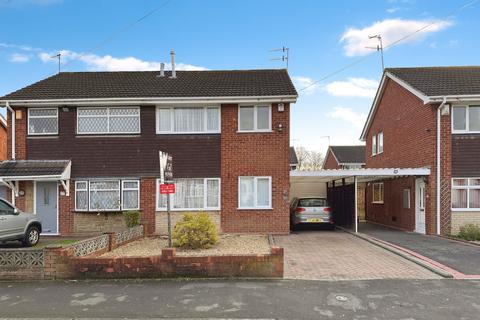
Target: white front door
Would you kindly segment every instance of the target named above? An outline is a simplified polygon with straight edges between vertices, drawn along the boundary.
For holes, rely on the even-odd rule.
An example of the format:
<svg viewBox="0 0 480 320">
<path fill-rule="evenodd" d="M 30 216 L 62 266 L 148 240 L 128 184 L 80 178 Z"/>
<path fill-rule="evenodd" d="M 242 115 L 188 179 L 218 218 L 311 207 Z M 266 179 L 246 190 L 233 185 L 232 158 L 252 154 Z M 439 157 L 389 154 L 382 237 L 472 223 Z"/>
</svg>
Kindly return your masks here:
<svg viewBox="0 0 480 320">
<path fill-rule="evenodd" d="M 416 215 L 415 218 L 415 232 L 425 234 L 425 181 L 421 178 L 416 180 L 416 184 L 415 203 L 416 203 L 415 210 Z"/>
</svg>

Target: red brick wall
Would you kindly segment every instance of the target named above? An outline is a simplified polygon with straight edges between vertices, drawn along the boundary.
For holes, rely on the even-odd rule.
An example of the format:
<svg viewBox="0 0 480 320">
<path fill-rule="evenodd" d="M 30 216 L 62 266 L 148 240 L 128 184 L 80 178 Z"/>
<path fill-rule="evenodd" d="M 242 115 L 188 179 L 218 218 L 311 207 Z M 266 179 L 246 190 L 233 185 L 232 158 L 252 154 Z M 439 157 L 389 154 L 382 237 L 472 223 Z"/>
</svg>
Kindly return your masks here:
<svg viewBox="0 0 480 320">
<path fill-rule="evenodd" d="M 16 159 L 19 160 L 26 159 L 26 146 L 27 124 L 27 117 L 26 108 L 15 108 L 16 112 L 21 114 L 21 119 L 17 119 L 15 123 L 16 127 L 16 135 L 15 139 L 16 151 Z M 8 135 L 7 141 L 8 145 L 7 152 L 8 159 L 11 159 L 12 155 L 11 140 L 12 120 L 11 113 L 7 111 Z"/>
<path fill-rule="evenodd" d="M 260 233 L 289 233 L 289 113 L 290 105 L 285 103 L 285 112 L 277 112 L 277 104 L 272 104 L 272 126 L 273 132 L 267 133 L 237 133 L 238 127 L 238 105 L 222 105 L 221 120 L 222 125 L 221 144 L 221 224 L 223 232 L 232 232 L 241 233 L 245 232 Z M 272 204 L 273 210 L 238 210 L 238 176 L 272 176 Z M 284 129 L 280 132 L 277 128 L 280 123 Z"/>
<path fill-rule="evenodd" d="M 155 232 L 155 219 L 156 197 L 156 178 L 142 178 L 140 184 L 140 200 L 141 220 L 141 224 L 143 224 L 145 228 L 145 234 L 150 235 Z"/>
<path fill-rule="evenodd" d="M 326 157 L 323 165 L 323 169 L 341 169 L 341 166 L 339 165 L 332 152 L 329 150 Z"/>
<path fill-rule="evenodd" d="M 68 198 L 63 187 L 60 183 L 58 187 L 59 200 L 58 198 L 59 204 L 58 208 L 59 212 L 59 222 L 58 220 L 60 234 L 64 235 L 73 233 L 74 228 L 74 224 L 75 194 L 75 185 L 74 181 L 71 181 L 70 186 L 70 193 Z"/>
<path fill-rule="evenodd" d="M 0 160 L 6 160 L 7 158 L 7 128 L 2 125 L 0 125 Z"/>
<path fill-rule="evenodd" d="M 426 105 L 418 98 L 392 80 L 387 80 L 386 87 L 382 96 L 373 120 L 366 137 L 366 168 L 387 168 L 391 167 L 408 168 L 429 167 L 432 173 L 428 178 L 426 186 L 426 232 L 433 235 L 436 231 L 436 124 L 438 104 L 432 105 Z M 442 140 L 444 144 L 442 152 L 443 156 L 443 170 L 446 174 L 445 179 L 450 175 L 451 151 L 451 138 L 449 137 L 450 123 L 449 117 L 443 116 L 442 121 Z M 384 135 L 384 153 L 375 156 L 371 155 L 372 143 L 372 136 L 382 131 Z M 447 191 L 442 197 L 448 196 L 448 208 L 450 207 L 449 192 L 449 181 L 445 181 L 442 187 Z M 446 221 L 441 233 L 449 233 L 448 221 Z M 446 215 L 446 209 L 442 208 Z"/>
</svg>

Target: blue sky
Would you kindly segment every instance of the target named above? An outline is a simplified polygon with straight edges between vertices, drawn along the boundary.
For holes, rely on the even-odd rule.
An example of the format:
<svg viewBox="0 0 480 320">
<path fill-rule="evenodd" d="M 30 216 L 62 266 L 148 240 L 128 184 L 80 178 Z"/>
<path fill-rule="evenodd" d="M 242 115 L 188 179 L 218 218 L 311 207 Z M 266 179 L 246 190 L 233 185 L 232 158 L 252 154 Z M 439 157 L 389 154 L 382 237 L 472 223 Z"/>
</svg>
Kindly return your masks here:
<svg viewBox="0 0 480 320">
<path fill-rule="evenodd" d="M 359 59 L 366 57 L 365 61 L 299 92 L 301 96 L 291 110 L 291 138 L 294 145 L 325 151 L 330 136 L 331 144 L 360 144 L 358 138 L 381 75 L 380 55 L 364 46 L 376 45 L 376 39 L 368 41 L 368 35 L 380 33 L 386 45 L 431 23 L 430 27 L 385 51 L 385 63 L 387 67 L 449 65 L 478 65 L 480 47 L 478 39 L 480 3 L 463 0 L 438 1 L 422 0 L 325 1 L 305 0 L 231 0 L 110 1 L 92 0 L 0 0 L 0 96 L 56 73 L 56 60 L 48 58 L 63 49 L 63 71 L 106 70 L 143 70 L 156 69 L 160 61 L 169 62 L 169 50 L 175 49 L 178 66 L 184 69 L 229 69 L 282 68 L 283 63 L 269 60 L 280 55 L 268 51 L 283 46 L 290 47 L 290 72 L 298 90 Z M 151 10 L 162 7 L 139 23 L 133 23 Z"/>
</svg>

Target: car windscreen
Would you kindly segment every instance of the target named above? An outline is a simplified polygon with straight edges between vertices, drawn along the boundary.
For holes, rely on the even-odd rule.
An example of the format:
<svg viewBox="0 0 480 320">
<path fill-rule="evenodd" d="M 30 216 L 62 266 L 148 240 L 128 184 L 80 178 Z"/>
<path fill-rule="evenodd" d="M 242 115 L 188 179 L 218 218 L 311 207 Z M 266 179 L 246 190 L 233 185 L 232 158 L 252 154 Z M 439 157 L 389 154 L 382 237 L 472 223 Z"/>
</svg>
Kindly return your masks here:
<svg viewBox="0 0 480 320">
<path fill-rule="evenodd" d="M 298 207 L 324 207 L 328 206 L 328 203 L 326 199 L 320 198 L 304 198 L 306 199 L 301 199 L 299 200 Z"/>
</svg>

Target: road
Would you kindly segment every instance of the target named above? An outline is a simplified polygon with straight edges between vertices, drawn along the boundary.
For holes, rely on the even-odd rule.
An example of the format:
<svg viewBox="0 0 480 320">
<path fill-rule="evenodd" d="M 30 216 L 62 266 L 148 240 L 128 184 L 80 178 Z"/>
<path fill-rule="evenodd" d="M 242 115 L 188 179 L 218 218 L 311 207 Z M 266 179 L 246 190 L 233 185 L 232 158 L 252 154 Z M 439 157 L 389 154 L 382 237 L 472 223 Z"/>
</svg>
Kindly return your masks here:
<svg viewBox="0 0 480 320">
<path fill-rule="evenodd" d="M 480 281 L 472 280 L 377 280 L 355 281 L 320 281 L 286 280 L 273 281 L 259 280 L 242 281 L 234 280 L 191 280 L 91 281 L 0 283 L 0 317 L 7 318 L 121 318 L 232 319 L 352 319 L 477 319 L 480 312 Z"/>
</svg>

